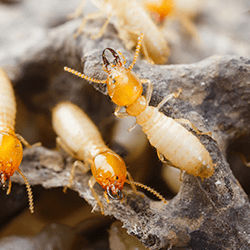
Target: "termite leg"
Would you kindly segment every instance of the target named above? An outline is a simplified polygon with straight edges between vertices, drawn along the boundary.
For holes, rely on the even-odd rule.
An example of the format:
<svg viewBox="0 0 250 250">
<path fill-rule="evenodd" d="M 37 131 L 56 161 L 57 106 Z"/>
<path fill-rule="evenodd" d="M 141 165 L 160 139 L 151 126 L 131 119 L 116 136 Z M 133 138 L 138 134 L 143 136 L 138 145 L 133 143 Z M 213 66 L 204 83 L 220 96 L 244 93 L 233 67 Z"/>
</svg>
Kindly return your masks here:
<svg viewBox="0 0 250 250">
<path fill-rule="evenodd" d="M 72 157 L 75 158 L 77 158 L 76 153 L 71 150 L 63 140 L 59 137 L 57 137 L 56 140 L 57 149 L 61 148 L 68 154 Z"/>
<path fill-rule="evenodd" d="M 188 119 L 174 119 L 175 121 L 181 124 L 183 124 L 187 125 L 193 129 L 197 134 L 202 135 L 206 135 L 211 136 L 211 132 L 202 132 L 197 129 Z"/>
<path fill-rule="evenodd" d="M 167 95 L 157 106 L 158 111 L 164 104 L 174 97 L 175 98 L 177 98 L 182 90 L 183 89 L 178 89 L 178 92 L 176 93 L 174 93 Z"/>
<path fill-rule="evenodd" d="M 182 170 L 180 170 L 180 175 L 179 180 L 182 181 L 183 181 L 183 179 L 184 171 Z"/>
<path fill-rule="evenodd" d="M 63 188 L 63 192 L 66 193 L 67 189 L 71 187 L 74 177 L 76 167 L 78 167 L 83 171 L 81 172 L 86 173 L 90 169 L 88 165 L 84 164 L 80 161 L 76 160 L 73 164 L 71 170 L 69 182 L 69 184 Z M 68 147 L 66 143 L 64 143 L 62 139 L 59 136 L 58 138 L 57 136 L 56 141 L 57 148 L 61 147 L 62 149 L 72 157 L 75 158 L 77 158 L 76 154 Z"/>
<path fill-rule="evenodd" d="M 102 36 L 105 30 L 109 23 L 112 16 L 111 14 L 108 14 L 107 19 L 101 28 L 98 34 L 90 37 L 93 39 L 96 39 Z"/>
<path fill-rule="evenodd" d="M 130 173 L 127 171 L 127 175 L 128 177 L 129 183 L 131 186 L 133 190 L 137 195 L 138 193 L 136 187 L 133 183 L 134 181 Z"/>
<path fill-rule="evenodd" d="M 145 57 L 148 62 L 152 64 L 156 64 L 154 62 L 149 56 L 146 45 L 144 40 L 142 40 L 142 44 L 141 47 L 142 45 L 142 50 Z"/>
<path fill-rule="evenodd" d="M 200 42 L 200 38 L 196 28 L 195 28 L 194 24 L 187 15 L 183 15 L 183 13 L 182 13 L 178 15 L 178 20 L 179 18 L 180 22 L 191 35 L 191 37 L 192 35 L 199 44 Z"/>
<path fill-rule="evenodd" d="M 123 118 L 131 116 L 129 115 L 125 112 L 119 112 L 121 108 L 122 107 L 118 106 L 115 108 L 114 114 L 116 114 L 114 115 L 120 118 Z"/>
<path fill-rule="evenodd" d="M 157 150 L 157 155 L 161 162 L 165 164 L 168 164 L 169 162 L 169 161 L 165 159 L 164 155 Z"/>
<path fill-rule="evenodd" d="M 41 143 L 40 142 L 30 145 L 21 135 L 17 134 L 16 135 L 16 136 L 22 143 L 25 147 L 29 148 L 34 147 L 41 146 Z"/>
<path fill-rule="evenodd" d="M 108 195 L 106 191 L 104 193 L 104 197 L 105 197 L 108 203 L 110 203 Z"/>
<path fill-rule="evenodd" d="M 86 0 L 82 0 L 80 4 L 77 8 L 74 13 L 70 14 L 68 17 L 69 19 L 73 19 L 79 17 L 82 13 L 83 9 L 85 6 Z"/>
<path fill-rule="evenodd" d="M 80 161 L 75 161 L 72 166 L 70 175 L 69 184 L 63 188 L 63 192 L 66 193 L 68 187 L 69 188 L 70 188 L 72 184 L 74 177 L 76 167 L 79 167 L 82 171 L 83 173 L 87 173 L 85 172 L 89 171 L 89 167 L 84 164 Z"/>
<path fill-rule="evenodd" d="M 91 176 L 88 182 L 88 185 L 92 192 L 96 200 L 100 207 L 102 215 L 103 213 L 104 215 L 104 210 L 103 205 L 100 200 L 96 193 L 97 192 L 95 192 L 93 187 L 96 182 L 95 178 L 93 177 L 95 176 Z"/>
<path fill-rule="evenodd" d="M 165 158 L 164 155 L 157 150 L 157 155 L 161 162 L 175 168 L 178 168 L 176 166 L 172 164 L 172 162 Z"/>
<path fill-rule="evenodd" d="M 8 188 L 6 194 L 9 195 L 11 191 L 12 183 L 9 179 Z"/>
<path fill-rule="evenodd" d="M 153 90 L 153 86 L 152 82 L 148 79 L 142 79 L 140 80 L 142 84 L 148 83 L 148 84 L 146 95 L 147 103 L 149 106 L 149 103 L 151 99 Z"/>
<path fill-rule="evenodd" d="M 128 129 L 127 131 L 130 132 L 139 124 L 136 122 L 134 122 Z"/>
<path fill-rule="evenodd" d="M 99 12 L 91 13 L 90 13 L 84 17 L 80 26 L 77 30 L 77 32 L 72 36 L 75 38 L 76 38 L 81 34 L 84 27 L 85 26 L 87 21 L 93 19 L 98 19 L 98 18 L 103 16 L 103 14 L 100 10 Z"/>
</svg>

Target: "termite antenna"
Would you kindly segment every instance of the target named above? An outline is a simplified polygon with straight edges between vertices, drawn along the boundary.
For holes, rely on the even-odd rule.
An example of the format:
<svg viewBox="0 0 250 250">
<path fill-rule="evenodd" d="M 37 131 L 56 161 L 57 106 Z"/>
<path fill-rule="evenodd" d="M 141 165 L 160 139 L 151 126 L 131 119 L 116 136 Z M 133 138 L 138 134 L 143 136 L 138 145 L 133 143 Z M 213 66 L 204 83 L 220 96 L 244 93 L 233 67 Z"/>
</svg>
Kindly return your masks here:
<svg viewBox="0 0 250 250">
<path fill-rule="evenodd" d="M 126 183 L 131 184 L 133 184 L 140 187 L 145 189 L 153 194 L 166 204 L 167 204 L 167 202 L 165 198 L 159 193 L 152 188 L 145 185 L 141 183 L 132 181 L 126 180 Z"/>
<path fill-rule="evenodd" d="M 29 208 L 31 213 L 34 213 L 34 209 L 33 196 L 31 188 L 29 183 L 26 177 L 22 172 L 20 169 L 17 170 L 19 173 L 23 178 L 26 185 L 27 190 L 28 194 L 29 202 Z"/>
<path fill-rule="evenodd" d="M 128 68 L 128 70 L 131 70 L 133 67 L 136 61 L 139 54 L 142 42 L 142 40 L 144 35 L 142 32 L 138 38 L 138 42 L 137 44 L 135 53 L 133 61 Z"/>
<path fill-rule="evenodd" d="M 66 71 L 81 78 L 88 80 L 92 82 L 98 83 L 102 83 L 102 84 L 106 83 L 106 80 L 100 80 L 89 77 L 83 74 L 82 73 L 70 68 L 65 66 L 64 69 Z"/>
</svg>

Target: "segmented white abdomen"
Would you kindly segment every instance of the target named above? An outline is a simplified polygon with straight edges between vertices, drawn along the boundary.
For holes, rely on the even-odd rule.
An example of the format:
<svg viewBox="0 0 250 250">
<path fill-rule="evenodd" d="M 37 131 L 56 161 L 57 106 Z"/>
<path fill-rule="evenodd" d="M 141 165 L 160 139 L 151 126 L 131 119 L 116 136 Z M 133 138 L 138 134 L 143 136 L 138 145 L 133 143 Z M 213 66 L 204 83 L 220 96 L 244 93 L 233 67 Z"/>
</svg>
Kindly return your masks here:
<svg viewBox="0 0 250 250">
<path fill-rule="evenodd" d="M 16 105 L 14 93 L 12 85 L 7 75 L 4 70 L 0 67 L 0 130 L 2 126 L 4 128 L 8 127 L 14 131 L 16 112 Z"/>
<path fill-rule="evenodd" d="M 214 170 L 212 160 L 209 153 L 196 136 L 195 136 L 181 125 L 175 121 L 171 118 L 166 116 L 155 107 L 148 106 L 141 114 L 136 117 L 137 123 L 141 125 L 143 130 L 146 134 L 151 144 L 168 160 L 175 166 L 182 170 L 185 170 L 186 172 L 195 176 L 200 176 L 201 178 L 208 177 L 212 175 Z"/>
<path fill-rule="evenodd" d="M 84 160 L 91 159 L 98 154 L 106 149 L 108 149 L 103 140 L 99 131 L 90 119 L 80 108 L 73 104 L 69 102 L 62 102 L 56 106 L 53 110 L 52 115 L 52 121 L 54 129 L 58 135 L 74 153 L 76 153 L 78 160 Z"/>
</svg>

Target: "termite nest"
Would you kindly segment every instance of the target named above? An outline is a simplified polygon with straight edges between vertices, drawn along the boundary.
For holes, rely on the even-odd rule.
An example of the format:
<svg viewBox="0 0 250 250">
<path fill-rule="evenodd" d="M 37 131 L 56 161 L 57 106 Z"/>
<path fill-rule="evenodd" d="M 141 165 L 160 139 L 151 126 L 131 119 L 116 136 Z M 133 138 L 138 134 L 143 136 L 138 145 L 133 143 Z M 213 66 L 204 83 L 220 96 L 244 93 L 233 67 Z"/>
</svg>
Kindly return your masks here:
<svg viewBox="0 0 250 250">
<path fill-rule="evenodd" d="M 20 16 L 20 23 L 29 23 L 27 27 L 11 25 L 6 30 L 6 39 L 1 40 L 0 61 L 13 85 L 16 97 L 17 107 L 15 132 L 21 135 L 30 143 L 42 142 L 42 146 L 24 148 L 22 162 L 19 167 L 25 175 L 32 188 L 34 199 L 34 213 L 28 215 L 27 194 L 23 186 L 23 179 L 17 172 L 10 176 L 12 191 L 6 196 L 7 189 L 1 192 L 1 246 L 15 249 L 22 248 L 52 245 L 60 249 L 128 249 L 132 247 L 139 249 L 248 249 L 250 240 L 249 205 L 249 189 L 246 164 L 250 161 L 248 149 L 250 125 L 249 106 L 250 53 L 248 31 L 249 16 L 245 11 L 249 3 L 237 3 L 238 16 L 227 6 L 223 5 L 223 13 L 233 18 L 223 19 L 219 5 L 224 3 L 210 1 L 191 10 L 177 2 L 162 14 L 154 1 L 129 1 L 129 10 L 120 8 L 118 1 L 94 1 L 101 12 L 99 20 L 95 14 L 82 25 L 90 1 L 87 2 L 82 14 L 70 21 L 65 17 L 76 10 L 79 3 L 72 1 L 70 6 L 61 2 L 56 9 L 46 2 L 39 7 L 31 6 L 25 1 L 14 4 L 0 4 L 3 9 L 23 13 L 32 9 L 34 14 Z M 74 176 L 70 174 L 75 160 L 83 160 L 84 166 L 94 164 L 80 157 L 76 149 L 68 150 L 69 145 L 60 147 L 56 145 L 56 135 L 52 125 L 52 111 L 58 103 L 70 103 L 85 112 L 97 127 L 107 147 L 122 157 L 134 181 L 142 183 L 159 192 L 158 198 L 143 189 L 134 190 L 126 182 L 123 188 L 116 188 L 115 184 L 119 183 L 114 174 L 106 179 L 115 181 L 106 188 L 96 184 L 91 188 L 88 181 L 93 177 L 90 171 L 85 173 L 76 168 Z M 138 125 L 130 132 L 126 131 L 136 120 L 128 118 L 116 118 L 114 113 L 119 114 L 114 103 L 126 108 L 119 111 L 134 114 L 145 107 L 159 108 L 163 117 L 190 122 L 181 125 L 185 132 L 197 140 L 211 159 L 210 164 L 204 164 L 199 170 L 208 170 L 208 174 L 187 170 L 185 163 L 181 164 L 183 173 L 171 171 L 170 162 L 162 163 L 159 159 L 166 161 L 162 156 L 162 146 L 157 154 L 158 145 L 150 144 Z M 122 66 L 131 71 L 143 84 L 140 88 L 138 96 L 133 92 L 137 104 L 129 108 L 129 104 L 117 103 L 109 88 L 109 82 L 119 82 L 118 76 Z M 147 46 L 153 41 L 158 41 L 158 35 L 147 33 L 150 29 L 140 30 L 148 23 L 154 25 L 167 45 L 167 49 L 160 46 Z M 62 70 L 66 65 L 87 77 L 80 79 Z M 137 22 L 138 18 L 133 12 L 135 7 L 143 10 L 147 21 Z M 146 39 L 142 39 L 142 53 L 136 52 L 136 44 L 141 31 Z M 177 137 L 168 143 L 178 147 L 177 158 L 181 158 L 184 150 L 176 141 Z M 42 6 L 46 7 L 46 18 L 41 14 Z M 159 6 L 174 2 L 161 0 Z M 149 81 L 153 86 L 153 91 L 147 91 Z M 81 135 L 67 141 L 82 140 Z M 185 152 L 185 159 L 194 157 Z M 144 102 L 140 99 L 153 95 Z M 158 106 L 162 99 L 166 101 L 163 105 Z M 181 13 L 185 13 L 184 19 L 179 18 Z M 74 131 L 75 127 L 70 125 L 69 130 Z M 159 201 L 160 196 L 168 202 Z M 18 214 L 15 221 L 9 220 Z M 91 14 L 99 10 L 90 9 Z M 24 238 L 19 231 L 26 232 Z M 106 180 L 101 179 L 100 184 L 104 184 Z M 174 181 L 170 183 L 169 174 Z M 128 26 L 124 25 L 128 17 Z M 239 27 L 245 27 L 244 33 Z M 99 81 L 90 82 L 91 78 Z M 67 187 L 67 194 L 62 192 Z M 237 37 L 237 42 L 231 37 Z"/>
</svg>

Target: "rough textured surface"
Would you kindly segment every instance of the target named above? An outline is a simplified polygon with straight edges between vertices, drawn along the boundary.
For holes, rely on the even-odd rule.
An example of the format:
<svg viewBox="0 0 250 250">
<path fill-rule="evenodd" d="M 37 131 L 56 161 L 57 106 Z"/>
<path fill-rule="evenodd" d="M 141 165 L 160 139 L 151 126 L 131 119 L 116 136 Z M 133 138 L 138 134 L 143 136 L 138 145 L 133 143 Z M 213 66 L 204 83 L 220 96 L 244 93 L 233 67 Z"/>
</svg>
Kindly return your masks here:
<svg viewBox="0 0 250 250">
<path fill-rule="evenodd" d="M 181 188 L 177 196 L 166 205 L 136 196 L 131 191 L 126 189 L 123 203 L 113 201 L 108 205 L 99 188 L 99 197 L 105 206 L 105 215 L 112 215 L 123 222 L 129 233 L 137 236 L 144 244 L 152 249 L 157 249 L 171 245 L 181 246 L 196 245 L 202 244 L 207 247 L 224 248 L 236 248 L 240 245 L 248 245 L 250 229 L 248 221 L 250 209 L 247 197 L 234 177 L 225 159 L 224 153 L 228 141 L 236 135 L 245 133 L 249 130 L 248 113 L 249 107 L 250 61 L 236 56 L 220 56 L 208 58 L 196 64 L 171 66 L 156 66 L 138 61 L 134 70 L 143 78 L 150 79 L 154 84 L 154 90 L 151 105 L 155 106 L 167 94 L 174 91 L 179 87 L 183 88 L 182 93 L 178 99 L 170 101 L 163 110 L 165 114 L 175 118 L 189 118 L 200 130 L 211 131 L 214 139 L 206 135 L 199 136 L 200 140 L 206 147 L 216 165 L 214 175 L 210 178 L 203 181 L 185 174 Z M 43 60 L 49 61 L 57 55 L 56 61 L 60 65 L 68 65 L 74 68 L 79 68 L 79 62 L 71 60 L 71 55 L 78 54 L 80 59 L 83 50 L 84 73 L 92 77 L 103 79 L 100 57 L 102 49 L 108 46 L 116 49 L 120 46 L 119 39 L 101 38 L 98 42 L 89 40 L 87 36 L 83 36 L 77 40 L 72 40 L 72 29 L 78 23 L 74 21 L 53 31 L 42 47 L 30 54 L 29 58 L 17 66 L 22 71 L 23 67 L 27 68 L 43 65 L 43 75 L 48 75 L 48 71 L 52 72 L 51 68 L 56 64 L 53 60 L 47 67 Z M 24 160 L 21 166 L 32 185 L 42 184 L 46 188 L 62 186 L 67 183 L 71 162 L 65 168 L 58 172 L 57 165 L 64 166 L 64 160 L 59 153 L 46 150 L 41 147 L 25 150 Z M 73 188 L 92 205 L 97 204 L 86 184 L 91 174 L 85 175 L 77 174 Z M 60 66 L 57 70 L 58 76 L 63 74 L 65 82 L 73 77 L 60 71 Z M 22 82 L 22 78 L 14 77 L 17 88 Z M 93 51 L 93 47 L 97 51 L 85 56 L 85 51 Z M 53 53 L 48 54 L 44 53 L 49 48 Z M 66 55 L 65 48 L 71 52 Z M 221 151 L 215 140 L 220 143 Z M 101 87 L 101 91 L 105 92 L 105 88 Z M 41 58 L 39 54 L 47 55 Z M 56 77 L 54 70 L 52 78 Z M 67 42 L 67 39 L 73 42 Z"/>
<path fill-rule="evenodd" d="M 225 158 L 229 144 L 236 139 L 249 134 L 250 120 L 249 110 L 250 106 L 250 60 L 239 56 L 213 56 L 196 63 L 190 64 L 157 66 L 138 60 L 133 70 L 142 78 L 150 79 L 154 84 L 154 91 L 150 105 L 155 106 L 168 94 L 174 92 L 179 88 L 183 89 L 179 98 L 171 100 L 163 107 L 162 112 L 170 117 L 188 119 L 199 129 L 204 132 L 211 131 L 212 137 L 205 135 L 196 135 L 206 147 L 216 165 L 214 175 L 210 178 L 202 181 L 198 178 L 184 174 L 181 188 L 179 192 L 167 205 L 133 193 L 130 188 L 124 188 L 124 202 L 112 201 L 109 205 L 103 195 L 103 190 L 96 184 L 95 189 L 104 206 L 105 215 L 110 215 L 123 222 L 124 226 L 130 234 L 135 235 L 143 244 L 151 249 L 158 249 L 173 246 L 177 248 L 194 249 L 249 249 L 250 235 L 250 208 L 248 198 L 233 174 Z M 33 141 L 42 138 L 43 145 L 51 147 L 55 138 L 49 121 L 51 108 L 59 101 L 67 99 L 72 101 L 88 111 L 97 124 L 101 124 L 101 129 L 108 138 L 107 127 L 114 122 L 111 114 L 114 108 L 108 97 L 98 94 L 94 97 L 89 93 L 98 92 L 90 89 L 86 81 L 81 80 L 63 71 L 63 66 L 68 66 L 82 72 L 81 57 L 83 64 L 83 72 L 89 76 L 99 79 L 105 79 L 105 73 L 102 69 L 101 54 L 104 48 L 109 47 L 123 52 L 129 64 L 133 57 L 133 53 L 126 51 L 113 26 L 109 25 L 107 31 L 101 39 L 91 40 L 89 36 L 93 27 L 97 26 L 100 21 L 90 22 L 83 35 L 74 40 L 73 35 L 81 21 L 73 20 L 46 32 L 42 32 L 38 43 L 30 43 L 26 50 L 19 51 L 18 60 L 13 57 L 9 61 L 6 56 L 1 57 L 1 64 L 7 71 L 14 85 L 16 92 L 24 106 L 35 115 L 38 121 L 25 122 L 35 127 L 26 132 L 22 125 L 17 125 L 18 130 L 27 139 L 24 133 L 31 134 L 38 129 L 40 137 L 33 136 Z M 61 152 L 42 147 L 38 147 L 24 150 L 24 157 L 21 168 L 26 175 L 31 185 L 41 185 L 46 188 L 61 187 L 68 183 L 72 159 Z M 97 211 L 99 208 L 87 184 L 91 173 L 83 174 L 79 171 L 75 177 L 72 189 L 76 191 Z M 16 173 L 10 180 L 23 183 L 22 178 Z M 106 87 L 93 84 L 101 92 L 106 94 Z M 44 126 L 39 129 L 40 120 Z M 92 99 L 99 100 L 98 104 Z"/>
</svg>

